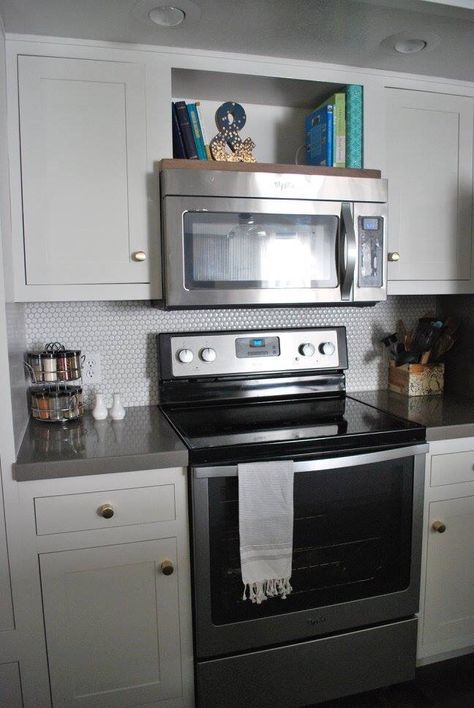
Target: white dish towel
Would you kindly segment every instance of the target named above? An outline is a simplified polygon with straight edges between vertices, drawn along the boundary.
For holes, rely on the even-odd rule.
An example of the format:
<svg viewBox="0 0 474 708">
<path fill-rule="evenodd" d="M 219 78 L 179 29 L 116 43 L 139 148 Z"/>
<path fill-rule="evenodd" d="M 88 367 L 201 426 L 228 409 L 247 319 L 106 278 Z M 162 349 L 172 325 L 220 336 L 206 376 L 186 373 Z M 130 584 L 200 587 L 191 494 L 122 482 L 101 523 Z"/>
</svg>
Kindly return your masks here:
<svg viewBox="0 0 474 708">
<path fill-rule="evenodd" d="M 238 464 L 240 550 L 242 577 L 244 588 L 243 598 L 258 604 L 269 597 L 280 596 L 284 599 L 292 590 L 290 583 L 292 563 L 293 529 L 293 461 L 274 461 L 243 464 Z"/>
</svg>

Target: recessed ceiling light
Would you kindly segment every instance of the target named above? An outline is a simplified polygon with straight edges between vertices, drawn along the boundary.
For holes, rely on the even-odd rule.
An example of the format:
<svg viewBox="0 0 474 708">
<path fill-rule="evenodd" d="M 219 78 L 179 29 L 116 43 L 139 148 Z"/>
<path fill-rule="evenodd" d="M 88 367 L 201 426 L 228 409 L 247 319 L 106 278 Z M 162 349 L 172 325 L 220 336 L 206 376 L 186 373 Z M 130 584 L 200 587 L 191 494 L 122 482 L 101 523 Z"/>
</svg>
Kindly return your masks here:
<svg viewBox="0 0 474 708">
<path fill-rule="evenodd" d="M 190 27 L 198 22 L 201 16 L 201 8 L 192 0 L 137 0 L 130 11 L 130 14 L 146 27 L 150 36 L 156 36 L 156 25 L 161 28 L 165 28 Z M 175 5 L 171 3 L 178 3 Z"/>
<path fill-rule="evenodd" d="M 432 51 L 438 47 L 440 43 L 440 37 L 433 32 L 423 31 L 422 36 L 414 37 L 412 32 L 408 31 L 404 31 L 399 33 L 389 36 L 380 42 L 380 48 L 386 53 L 396 56 L 408 56 L 422 53 L 424 54 Z"/>
<path fill-rule="evenodd" d="M 175 27 L 181 24 L 185 18 L 185 12 L 179 8 L 171 6 L 162 6 L 152 9 L 148 14 L 149 17 L 155 24 L 166 27 Z"/>
<path fill-rule="evenodd" d="M 405 54 L 411 54 L 419 52 L 423 50 L 427 47 L 427 43 L 425 40 L 412 38 L 414 39 L 403 39 L 399 40 L 394 44 L 394 48 L 398 53 Z"/>
</svg>

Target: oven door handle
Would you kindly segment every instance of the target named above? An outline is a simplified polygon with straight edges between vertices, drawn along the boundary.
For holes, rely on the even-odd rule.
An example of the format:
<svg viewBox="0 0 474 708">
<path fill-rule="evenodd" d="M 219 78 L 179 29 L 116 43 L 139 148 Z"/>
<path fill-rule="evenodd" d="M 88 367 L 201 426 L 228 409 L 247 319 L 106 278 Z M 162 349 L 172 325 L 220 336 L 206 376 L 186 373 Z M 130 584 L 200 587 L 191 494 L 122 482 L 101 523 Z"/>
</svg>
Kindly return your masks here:
<svg viewBox="0 0 474 708">
<path fill-rule="evenodd" d="M 341 301 L 349 301 L 351 298 L 352 287 L 354 282 L 354 275 L 356 263 L 356 240 L 354 222 L 351 211 L 351 207 L 349 203 L 343 202 L 341 208 L 341 218 L 343 231 L 342 254 L 343 277 L 341 285 Z"/>
<path fill-rule="evenodd" d="M 325 459 L 307 460 L 294 462 L 293 469 L 294 473 L 343 468 L 393 460 L 427 453 L 429 448 L 428 444 L 420 444 L 412 446 L 381 451 L 370 453 Z M 205 478 L 230 477 L 238 475 L 238 465 L 227 465 L 223 466 L 192 467 L 193 478 Z"/>
</svg>

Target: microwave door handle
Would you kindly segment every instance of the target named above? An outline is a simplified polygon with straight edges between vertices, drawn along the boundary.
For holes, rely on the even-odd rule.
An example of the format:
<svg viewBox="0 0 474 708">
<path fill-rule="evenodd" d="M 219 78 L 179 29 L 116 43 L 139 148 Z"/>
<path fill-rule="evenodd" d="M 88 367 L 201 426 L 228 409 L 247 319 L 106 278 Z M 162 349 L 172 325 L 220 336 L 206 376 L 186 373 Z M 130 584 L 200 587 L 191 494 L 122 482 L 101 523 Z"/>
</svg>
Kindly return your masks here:
<svg viewBox="0 0 474 708">
<path fill-rule="evenodd" d="M 343 272 L 343 277 L 341 285 L 341 301 L 349 301 L 351 298 L 351 292 L 354 280 L 354 276 L 356 261 L 356 240 L 353 217 L 352 218 L 351 208 L 349 203 L 342 203 L 341 212 L 341 216 L 343 232 L 342 250 Z"/>
</svg>

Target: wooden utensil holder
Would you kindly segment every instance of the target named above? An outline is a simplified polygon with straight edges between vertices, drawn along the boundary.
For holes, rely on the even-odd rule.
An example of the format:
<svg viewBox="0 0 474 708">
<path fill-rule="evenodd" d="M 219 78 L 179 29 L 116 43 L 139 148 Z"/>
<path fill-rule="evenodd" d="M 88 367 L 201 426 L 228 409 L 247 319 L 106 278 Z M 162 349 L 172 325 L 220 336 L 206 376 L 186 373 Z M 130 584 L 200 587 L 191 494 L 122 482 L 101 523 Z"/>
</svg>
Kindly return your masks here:
<svg viewBox="0 0 474 708">
<path fill-rule="evenodd" d="M 400 366 L 396 366 L 394 362 L 390 360 L 389 367 L 388 386 L 389 390 L 409 396 L 436 395 L 442 395 L 444 388 L 444 364 L 407 364 Z"/>
</svg>

